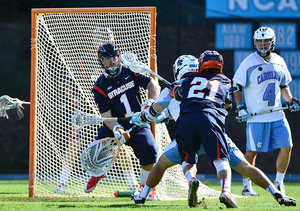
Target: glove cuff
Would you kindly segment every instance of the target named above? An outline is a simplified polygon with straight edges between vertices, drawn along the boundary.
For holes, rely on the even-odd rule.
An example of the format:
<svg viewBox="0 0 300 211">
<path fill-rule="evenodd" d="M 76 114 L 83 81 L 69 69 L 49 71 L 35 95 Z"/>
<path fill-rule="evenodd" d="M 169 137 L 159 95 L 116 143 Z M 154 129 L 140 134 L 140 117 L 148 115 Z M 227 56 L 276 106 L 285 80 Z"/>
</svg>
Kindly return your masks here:
<svg viewBox="0 0 300 211">
<path fill-rule="evenodd" d="M 288 106 L 293 105 L 293 104 L 298 102 L 298 100 L 296 98 L 292 97 L 292 99 L 288 102 L 287 103 Z"/>
<path fill-rule="evenodd" d="M 141 110 L 144 110 L 151 106 L 155 101 L 156 100 L 151 99 L 147 99 L 142 105 Z"/>
<path fill-rule="evenodd" d="M 146 122 L 152 122 L 156 120 L 157 118 L 161 113 L 159 113 L 159 112 L 155 110 L 154 106 L 153 105 L 143 111 L 141 115 L 141 119 Z"/>
<path fill-rule="evenodd" d="M 243 104 L 239 104 L 241 105 L 238 105 L 235 107 L 239 110 L 243 109 L 247 109 L 245 105 Z"/>
</svg>

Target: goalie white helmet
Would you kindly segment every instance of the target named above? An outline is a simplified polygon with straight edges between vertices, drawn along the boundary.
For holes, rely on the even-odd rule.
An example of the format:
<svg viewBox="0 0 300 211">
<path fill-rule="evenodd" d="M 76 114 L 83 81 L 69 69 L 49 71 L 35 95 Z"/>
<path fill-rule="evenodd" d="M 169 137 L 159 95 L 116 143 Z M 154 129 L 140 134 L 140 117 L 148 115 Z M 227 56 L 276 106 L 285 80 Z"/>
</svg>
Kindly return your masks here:
<svg viewBox="0 0 300 211">
<path fill-rule="evenodd" d="M 173 66 L 173 71 L 174 79 L 177 80 L 181 79 L 182 78 L 188 73 L 194 72 L 198 72 L 199 71 L 198 66 L 198 59 L 195 57 L 191 55 L 183 55 L 179 57 L 178 57 Z"/>
<path fill-rule="evenodd" d="M 276 38 L 275 33 L 273 29 L 269 27 L 259 27 L 254 33 L 253 39 L 254 41 L 254 46 L 260 56 L 265 57 L 269 55 L 270 55 L 271 51 L 274 51 L 275 47 Z M 262 43 L 258 43 L 262 41 Z"/>
</svg>

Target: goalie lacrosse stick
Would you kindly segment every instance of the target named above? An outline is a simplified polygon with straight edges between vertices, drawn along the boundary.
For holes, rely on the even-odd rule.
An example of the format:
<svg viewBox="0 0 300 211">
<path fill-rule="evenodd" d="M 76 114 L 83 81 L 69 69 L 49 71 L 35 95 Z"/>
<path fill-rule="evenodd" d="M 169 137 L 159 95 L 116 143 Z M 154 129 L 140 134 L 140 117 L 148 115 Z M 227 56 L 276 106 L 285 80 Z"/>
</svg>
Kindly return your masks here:
<svg viewBox="0 0 300 211">
<path fill-rule="evenodd" d="M 147 73 L 151 74 L 155 76 L 162 81 L 168 85 L 171 84 L 171 83 L 167 81 L 167 80 L 163 78 L 159 75 L 154 72 L 150 69 L 149 69 L 147 65 L 138 60 L 137 56 L 133 53 L 129 53 L 129 52 L 121 55 L 120 59 L 123 65 L 128 66 L 133 72 L 140 73 Z"/>
<path fill-rule="evenodd" d="M 118 139 L 110 137 L 106 138 L 105 138 L 98 140 L 97 140 L 90 144 L 82 153 L 80 157 L 81 164 L 84 170 L 89 174 L 95 177 L 98 177 L 106 173 L 112 166 L 117 158 L 120 151 L 121 145 L 121 144 Z M 130 133 L 136 126 L 137 125 L 135 125 L 126 132 Z"/>
<path fill-rule="evenodd" d="M 84 127 L 85 126 L 92 125 L 96 125 L 104 122 L 105 121 L 128 121 L 132 118 L 130 117 L 121 117 L 103 118 L 96 114 L 89 114 L 83 113 L 77 110 L 73 115 L 71 119 L 72 125 L 74 128 L 78 130 Z"/>
<path fill-rule="evenodd" d="M 282 107 L 284 108 L 274 109 L 268 110 L 260 112 L 254 113 L 249 114 L 249 116 L 255 116 L 264 114 L 271 113 L 283 110 L 286 110 L 290 108 L 287 107 Z M 239 117 L 236 117 L 236 119 L 239 119 Z"/>
<path fill-rule="evenodd" d="M 7 110 L 16 109 L 19 119 L 21 119 L 24 117 L 24 113 L 23 113 L 22 109 L 24 109 L 22 105 L 23 104 L 30 104 L 30 102 L 28 102 L 22 101 L 17 98 L 12 98 L 7 95 L 4 95 L 0 97 L 0 117 L 6 117 L 7 119 L 9 118 L 6 112 Z"/>
</svg>

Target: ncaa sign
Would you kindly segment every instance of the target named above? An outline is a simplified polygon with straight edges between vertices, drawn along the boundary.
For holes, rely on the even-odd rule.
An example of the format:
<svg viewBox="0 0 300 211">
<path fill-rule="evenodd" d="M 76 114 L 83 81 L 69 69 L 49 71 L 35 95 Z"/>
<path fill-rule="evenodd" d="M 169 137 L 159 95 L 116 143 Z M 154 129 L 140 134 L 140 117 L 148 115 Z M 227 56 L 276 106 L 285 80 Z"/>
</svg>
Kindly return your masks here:
<svg viewBox="0 0 300 211">
<path fill-rule="evenodd" d="M 206 18 L 237 18 L 241 17 L 258 18 L 300 18 L 299 11 L 300 0 L 206 0 Z"/>
</svg>

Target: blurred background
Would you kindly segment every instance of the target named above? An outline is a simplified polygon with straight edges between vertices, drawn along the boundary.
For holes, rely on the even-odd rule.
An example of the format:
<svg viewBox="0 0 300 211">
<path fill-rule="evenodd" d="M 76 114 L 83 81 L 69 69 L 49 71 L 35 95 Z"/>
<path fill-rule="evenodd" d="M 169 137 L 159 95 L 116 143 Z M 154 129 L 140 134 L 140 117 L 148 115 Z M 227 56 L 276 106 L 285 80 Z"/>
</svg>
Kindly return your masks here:
<svg viewBox="0 0 300 211">
<path fill-rule="evenodd" d="M 129 0 L 100 1 L 94 0 L 87 0 L 83 1 L 75 0 L 17 0 L 13 1 L 1 1 L 0 14 L 0 96 L 5 95 L 30 102 L 30 56 L 31 32 L 30 17 L 32 8 L 98 7 L 157 6 L 157 31 L 156 42 L 158 73 L 170 82 L 174 81 L 172 67 L 175 60 L 182 54 L 190 54 L 198 57 L 204 50 L 215 49 L 223 55 L 225 63 L 223 71 L 231 80 L 240 62 L 248 55 L 254 51 L 252 37 L 255 30 L 261 26 L 270 26 L 276 31 L 276 45 L 275 52 L 279 54 L 284 58 L 293 77 L 291 87 L 294 97 L 300 99 L 300 61 L 299 30 L 300 0 L 289 1 L 285 0 L 267 1 L 237 0 L 208 0 L 204 1 L 194 0 Z M 29 105 L 24 105 L 24 118 L 19 120 L 15 110 L 8 111 L 9 119 L 0 118 L 0 167 L 0 177 L 14 177 L 15 174 L 28 176 L 29 156 Z M 300 170 L 299 166 L 300 160 L 300 133 L 299 126 L 300 112 L 291 114 L 289 111 L 285 111 L 286 115 L 291 127 L 294 144 L 291 162 L 287 172 L 286 180 L 300 181 Z M 240 149 L 245 153 L 245 123 L 238 123 L 235 119 L 234 108 L 232 113 L 227 117 L 226 128 L 228 134 Z M 275 164 L 278 150 L 267 154 L 259 154 L 257 160 L 257 166 L 272 178 L 276 172 Z M 215 170 L 209 161 L 206 155 L 199 157 L 198 174 L 215 174 Z M 168 127 L 172 139 L 174 123 L 170 122 Z M 163 89 L 165 84 L 160 83 Z"/>
</svg>

